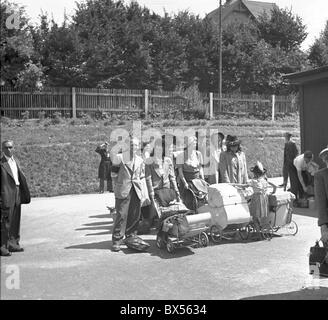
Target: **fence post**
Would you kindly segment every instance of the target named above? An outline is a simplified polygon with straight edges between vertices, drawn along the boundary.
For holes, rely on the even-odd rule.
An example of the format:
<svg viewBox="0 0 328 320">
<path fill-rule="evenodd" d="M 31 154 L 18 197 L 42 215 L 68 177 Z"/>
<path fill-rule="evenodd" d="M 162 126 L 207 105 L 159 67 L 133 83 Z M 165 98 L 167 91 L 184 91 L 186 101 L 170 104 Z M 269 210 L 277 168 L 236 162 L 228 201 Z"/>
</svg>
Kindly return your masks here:
<svg viewBox="0 0 328 320">
<path fill-rule="evenodd" d="M 72 115 L 73 119 L 76 119 L 77 114 L 76 113 L 76 91 L 75 87 L 72 87 Z"/>
<path fill-rule="evenodd" d="M 210 99 L 210 109 L 209 111 L 210 115 L 210 119 L 213 119 L 214 115 L 213 117 L 213 92 L 211 92 L 209 93 Z"/>
<path fill-rule="evenodd" d="M 274 123 L 275 119 L 275 95 L 272 95 L 272 120 Z"/>
<path fill-rule="evenodd" d="M 149 102 L 149 91 L 147 88 L 145 91 L 145 111 L 144 109 L 145 113 L 145 118 L 148 118 Z"/>
</svg>

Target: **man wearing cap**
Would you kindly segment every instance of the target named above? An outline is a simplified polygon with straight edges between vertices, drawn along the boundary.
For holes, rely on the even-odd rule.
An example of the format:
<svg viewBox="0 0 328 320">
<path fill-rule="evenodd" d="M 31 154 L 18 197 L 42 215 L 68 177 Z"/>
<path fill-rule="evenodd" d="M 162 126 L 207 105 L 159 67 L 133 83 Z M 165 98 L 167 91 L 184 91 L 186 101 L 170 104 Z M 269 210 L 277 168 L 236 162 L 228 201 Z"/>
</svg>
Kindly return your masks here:
<svg viewBox="0 0 328 320">
<path fill-rule="evenodd" d="M 291 139 L 292 135 L 291 133 L 286 132 L 285 135 L 284 157 L 283 166 L 283 184 L 280 186 L 285 188 L 283 189 L 286 191 L 287 184 L 288 182 L 288 177 L 291 180 L 296 178 L 297 180 L 297 173 L 293 164 L 294 159 L 296 158 L 298 154 L 298 150 L 295 142 Z M 294 187 L 295 183 L 290 182 Z M 291 192 L 293 192 L 294 193 L 292 189 Z"/>
<path fill-rule="evenodd" d="M 318 225 L 321 229 L 321 239 L 324 244 L 328 247 L 328 147 L 320 152 L 319 156 L 325 164 L 325 168 L 318 171 L 314 174 L 314 186 L 315 202 L 315 206 L 318 218 Z"/>
<path fill-rule="evenodd" d="M 1 159 L 1 196 L 0 200 L 1 208 L 1 250 L 0 252 L 1 256 L 10 256 L 12 252 L 21 252 L 25 250 L 19 245 L 20 235 L 21 204 L 25 204 L 30 203 L 30 194 L 26 179 L 20 167 L 18 160 L 13 156 L 14 152 L 14 143 L 10 140 L 2 142 L 2 150 L 4 155 Z"/>
</svg>

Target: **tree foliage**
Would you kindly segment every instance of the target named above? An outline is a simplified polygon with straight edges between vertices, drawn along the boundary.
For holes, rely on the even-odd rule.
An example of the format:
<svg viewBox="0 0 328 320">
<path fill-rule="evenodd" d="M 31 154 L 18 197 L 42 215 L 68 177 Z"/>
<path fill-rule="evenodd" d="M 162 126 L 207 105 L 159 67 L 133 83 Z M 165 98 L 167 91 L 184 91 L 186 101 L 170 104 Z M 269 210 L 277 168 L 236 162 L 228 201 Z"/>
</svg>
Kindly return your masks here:
<svg viewBox="0 0 328 320">
<path fill-rule="evenodd" d="M 76 3 L 76 11 L 70 19 L 66 18 L 61 25 L 48 18 L 46 14 L 41 14 L 39 24 L 35 27 L 31 27 L 26 19 L 22 19 L 22 28 L 18 30 L 5 30 L 2 18 L 1 27 L 5 34 L 1 49 L 1 71 L 7 82 L 25 84 L 31 86 L 41 83 L 51 86 L 68 86 L 105 88 L 158 89 L 171 90 L 198 86 L 201 91 L 217 91 L 219 62 L 218 55 L 219 42 L 216 28 L 207 18 L 203 19 L 186 11 L 182 11 L 175 15 L 164 14 L 160 16 L 133 1 L 126 4 L 122 1 L 106 0 L 88 0 Z M 223 86 L 224 92 L 265 93 L 282 92 L 286 89 L 281 79 L 282 74 L 301 70 L 305 63 L 305 56 L 299 48 L 305 36 L 305 28 L 300 19 L 287 10 L 275 9 L 270 17 L 263 15 L 257 23 L 233 23 L 223 30 Z M 1 5 L 1 17 L 6 15 Z"/>
<path fill-rule="evenodd" d="M 327 65 L 328 65 L 328 21 L 327 19 L 326 24 L 324 30 L 322 31 L 320 35 L 314 42 L 310 48 L 308 58 L 310 62 L 313 67 L 321 67 Z"/>
</svg>

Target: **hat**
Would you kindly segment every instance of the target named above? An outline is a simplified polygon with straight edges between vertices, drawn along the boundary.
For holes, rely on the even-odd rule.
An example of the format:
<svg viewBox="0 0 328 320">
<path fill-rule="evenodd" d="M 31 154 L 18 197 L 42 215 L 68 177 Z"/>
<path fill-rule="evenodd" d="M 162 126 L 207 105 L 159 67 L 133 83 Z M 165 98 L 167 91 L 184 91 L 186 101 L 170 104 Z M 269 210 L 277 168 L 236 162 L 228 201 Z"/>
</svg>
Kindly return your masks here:
<svg viewBox="0 0 328 320">
<path fill-rule="evenodd" d="M 226 141 L 226 145 L 229 146 L 236 146 L 241 144 L 241 141 L 236 137 L 238 136 L 235 136 L 227 135 Z"/>
<path fill-rule="evenodd" d="M 263 166 L 261 162 L 257 161 L 256 165 L 254 167 L 250 168 L 250 171 L 254 173 L 263 174 L 265 174 L 267 171 Z"/>
<path fill-rule="evenodd" d="M 325 153 L 328 153 L 328 145 L 327 148 L 323 149 L 319 154 L 319 157 L 322 158 Z"/>
</svg>

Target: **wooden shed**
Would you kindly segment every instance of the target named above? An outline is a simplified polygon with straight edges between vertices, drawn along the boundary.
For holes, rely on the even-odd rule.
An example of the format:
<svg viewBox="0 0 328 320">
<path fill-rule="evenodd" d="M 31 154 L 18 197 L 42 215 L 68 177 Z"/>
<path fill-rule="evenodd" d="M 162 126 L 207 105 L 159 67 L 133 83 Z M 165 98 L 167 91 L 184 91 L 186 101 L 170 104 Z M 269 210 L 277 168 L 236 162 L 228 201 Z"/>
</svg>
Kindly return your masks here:
<svg viewBox="0 0 328 320">
<path fill-rule="evenodd" d="M 323 165 L 322 161 L 318 158 L 318 153 L 328 145 L 328 65 L 323 67 L 302 72 L 285 75 L 291 84 L 298 85 L 300 97 L 300 118 L 301 140 L 301 151 L 309 150 L 314 153 L 315 161 L 321 165 Z"/>
</svg>

